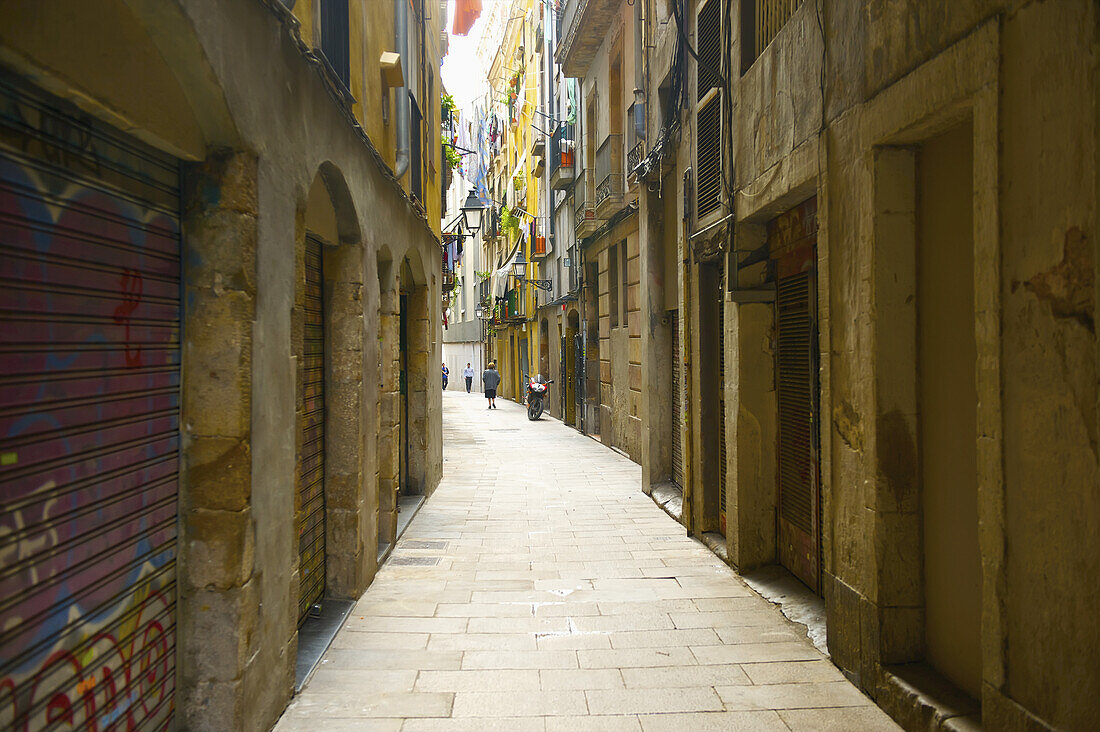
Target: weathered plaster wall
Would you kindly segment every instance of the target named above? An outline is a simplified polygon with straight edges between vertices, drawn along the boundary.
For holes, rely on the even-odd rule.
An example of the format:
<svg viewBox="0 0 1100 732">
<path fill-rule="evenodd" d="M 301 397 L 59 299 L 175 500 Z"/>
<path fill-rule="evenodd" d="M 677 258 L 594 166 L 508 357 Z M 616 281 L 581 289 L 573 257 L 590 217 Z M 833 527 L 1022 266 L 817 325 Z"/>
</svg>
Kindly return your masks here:
<svg viewBox="0 0 1100 732">
<path fill-rule="evenodd" d="M 354 115 L 383 156 L 385 162 L 392 170 L 396 157 L 396 129 L 394 109 L 396 90 L 383 86 L 379 60 L 382 53 L 396 51 L 394 28 L 394 0 L 352 0 L 348 3 L 350 91 L 355 100 L 352 106 Z M 423 141 L 423 177 L 426 217 L 438 237 L 440 231 L 441 199 L 433 193 L 440 190 L 441 146 L 440 112 L 438 98 L 442 85 L 438 61 L 441 54 L 439 29 L 429 28 L 424 37 L 424 49 L 419 48 L 419 34 L 413 31 L 409 59 L 403 59 L 406 83 L 413 79 L 409 64 L 420 65 L 424 60 L 424 72 L 420 80 L 421 90 L 415 92 L 424 118 Z M 320 47 L 320 0 L 297 0 L 291 12 L 301 24 L 301 36 L 311 46 Z M 438 4 L 428 0 L 424 4 L 427 14 L 438 21 Z M 428 74 L 433 78 L 430 84 L 436 96 L 431 111 L 427 107 Z M 414 5 L 410 3 L 408 14 L 411 29 L 416 27 Z M 402 180 L 403 189 L 410 190 L 411 177 L 407 174 Z"/>
<path fill-rule="evenodd" d="M 636 462 L 641 460 L 641 324 L 639 306 L 639 271 L 637 217 L 631 216 L 589 246 L 587 256 L 599 261 L 598 300 L 599 305 L 600 409 L 600 435 L 603 442 L 624 451 Z M 612 267 L 608 258 L 613 246 L 618 261 L 614 268 L 618 279 L 618 323 L 612 326 L 610 290 Z"/>
<path fill-rule="evenodd" d="M 1060 727 L 1087 726 L 1097 713 L 1095 657 L 1100 635 L 1087 609 L 1096 603 L 1098 499 L 1096 287 L 1097 174 L 1097 7 L 1086 0 L 1008 2 L 887 0 L 864 3 L 806 2 L 746 73 L 734 79 L 735 212 L 738 226 L 760 224 L 814 194 L 819 199 L 818 278 L 825 592 L 832 659 L 908 726 L 928 724 L 927 713 L 899 692 L 890 664 L 924 658 L 919 415 L 916 404 L 915 211 L 898 182 L 916 175 L 912 157 L 924 142 L 967 119 L 973 124 L 975 303 L 979 539 L 982 556 L 982 713 L 986 726 L 1018 730 L 1039 723 Z M 774 438 L 765 437 L 770 357 L 761 343 L 771 326 L 750 314 L 768 305 L 727 303 L 727 390 L 731 557 L 741 566 L 769 560 L 769 482 L 761 466 L 773 467 Z M 699 307 L 688 243 L 679 235 L 677 258 L 688 405 L 683 424 L 688 471 L 686 524 L 705 529 L 702 475 L 709 454 L 701 446 Z M 664 78 L 675 36 L 670 23 L 653 29 L 650 91 Z M 690 125 L 680 137 L 678 159 L 691 159 Z M 664 194 L 682 197 L 682 169 Z M 643 200 L 641 228 L 656 214 Z M 650 130 L 659 128 L 659 110 L 650 106 Z M 740 44 L 739 16 L 733 15 L 734 43 Z"/>
</svg>

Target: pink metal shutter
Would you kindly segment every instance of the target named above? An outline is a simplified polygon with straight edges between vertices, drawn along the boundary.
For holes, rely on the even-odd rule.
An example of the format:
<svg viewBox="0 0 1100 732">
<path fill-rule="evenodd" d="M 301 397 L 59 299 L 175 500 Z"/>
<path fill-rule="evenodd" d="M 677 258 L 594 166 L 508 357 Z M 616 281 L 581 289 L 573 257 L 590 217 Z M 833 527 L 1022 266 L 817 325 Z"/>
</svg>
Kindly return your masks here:
<svg viewBox="0 0 1100 732">
<path fill-rule="evenodd" d="M 170 724 L 174 696 L 180 308 L 178 161 L 83 116 L 69 105 L 4 79 L 0 80 L 0 503 L 0 715 L 20 731 L 51 727 L 160 729 Z"/>
</svg>

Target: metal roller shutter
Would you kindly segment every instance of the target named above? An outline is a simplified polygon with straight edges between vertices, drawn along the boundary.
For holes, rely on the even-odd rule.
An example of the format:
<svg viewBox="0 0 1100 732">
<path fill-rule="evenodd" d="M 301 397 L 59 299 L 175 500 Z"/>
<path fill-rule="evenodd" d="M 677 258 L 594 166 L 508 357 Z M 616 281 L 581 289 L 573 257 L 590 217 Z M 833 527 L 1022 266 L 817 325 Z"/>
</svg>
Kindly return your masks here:
<svg viewBox="0 0 1100 732">
<path fill-rule="evenodd" d="M 813 328 L 810 310 L 811 276 L 804 272 L 778 280 L 777 286 L 777 324 L 778 328 L 777 379 L 779 430 L 779 550 L 781 562 L 812 589 L 818 590 L 820 512 L 818 483 L 812 454 L 813 404 L 813 361 L 812 346 Z"/>
<path fill-rule="evenodd" d="M 16 729 L 79 728 L 161 729 L 170 725 L 174 705 L 180 302 L 178 161 L 86 117 L 63 102 L 5 79 L 0 77 L 0 479 L 0 649 L 0 717 Z"/>
<path fill-rule="evenodd" d="M 299 526 L 300 588 L 299 597 L 299 623 L 306 619 L 312 606 L 320 602 L 325 588 L 325 550 L 324 449 L 325 404 L 324 389 L 325 355 L 322 250 L 322 241 L 307 235 L 305 251 L 305 266 L 303 408 L 299 487 L 300 495 Z"/>
<path fill-rule="evenodd" d="M 672 411 L 672 479 L 675 484 L 682 489 L 684 484 L 684 476 L 682 438 L 681 430 L 683 425 L 682 412 L 682 388 L 681 377 L 682 355 L 680 351 L 680 339 L 678 317 L 678 311 L 673 310 L 669 313 L 672 336 L 672 367 L 671 371 L 672 387 L 671 391 Z"/>
<path fill-rule="evenodd" d="M 719 526 L 721 534 L 726 535 L 727 477 L 726 421 L 725 404 L 725 334 L 724 311 L 724 278 L 723 274 L 724 266 L 719 266 L 718 271 L 717 309 L 718 349 L 718 390 L 719 404 L 718 413 L 719 435 Z"/>
</svg>

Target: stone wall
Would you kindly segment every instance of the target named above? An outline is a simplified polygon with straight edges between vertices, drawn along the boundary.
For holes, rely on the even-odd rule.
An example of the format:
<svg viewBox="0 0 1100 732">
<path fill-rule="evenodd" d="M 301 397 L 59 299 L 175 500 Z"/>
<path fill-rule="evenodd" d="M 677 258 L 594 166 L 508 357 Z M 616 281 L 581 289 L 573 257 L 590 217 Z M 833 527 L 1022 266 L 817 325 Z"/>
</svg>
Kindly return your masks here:
<svg viewBox="0 0 1100 732">
<path fill-rule="evenodd" d="M 1087 726 L 1096 713 L 1098 629 L 1088 610 L 1096 601 L 1098 499 L 1096 287 L 1097 173 L 1097 6 L 1085 0 L 978 2 L 804 2 L 760 56 L 732 74 L 735 195 L 727 204 L 739 257 L 760 247 L 764 223 L 812 196 L 818 197 L 817 293 L 824 590 L 833 660 L 909 728 L 925 726 L 946 707 L 896 664 L 926 660 L 919 376 L 916 202 L 905 192 L 916 184 L 922 147 L 945 132 L 968 124 L 972 134 L 975 383 L 978 527 L 981 568 L 980 710 L 985 726 L 1008 729 Z M 743 570 L 775 559 L 774 307 L 765 296 L 726 293 L 722 320 L 726 332 L 727 546 L 731 562 Z M 714 456 L 702 443 L 701 343 L 698 275 L 690 256 L 701 244 L 676 236 L 684 388 L 689 394 L 682 427 L 686 447 L 685 523 L 697 532 L 709 528 L 707 464 Z M 653 270 L 655 229 L 670 218 L 643 196 L 641 301 L 647 304 L 651 326 L 642 330 L 644 361 L 657 358 L 662 340 L 653 302 L 669 290 L 644 273 Z M 666 458 L 654 447 L 669 397 L 655 388 L 657 368 L 642 366 L 649 397 L 642 462 L 648 486 L 664 474 Z M 650 97 L 669 69 L 676 34 L 666 24 L 651 26 Z M 683 200 L 683 171 L 694 159 L 690 112 L 686 113 L 674 160 L 663 161 L 674 189 L 660 191 Z M 730 23 L 733 61 L 741 60 L 741 17 L 734 11 Z M 742 270 L 737 287 L 761 288 L 764 269 Z M 661 111 L 650 106 L 650 130 L 660 129 Z M 962 700 L 955 712 L 976 712 Z"/>
<path fill-rule="evenodd" d="M 441 477 L 440 397 L 431 364 L 440 362 L 440 249 L 435 227 L 390 172 L 392 116 L 385 122 L 379 104 L 359 110 L 380 134 L 368 138 L 315 55 L 310 53 L 311 38 L 280 3 L 266 0 L 240 2 L 119 0 L 100 4 L 98 19 L 73 23 L 83 3 L 64 3 L 31 16 L 7 15 L 3 27 L 21 44 L 15 54 L 5 33 L 3 56 L 14 71 L 184 161 L 181 201 L 183 278 L 179 575 L 176 689 L 177 725 L 189 729 L 269 729 L 292 696 L 297 645 L 298 543 L 296 507 L 300 395 L 302 249 L 307 230 L 325 239 L 327 341 L 326 496 L 328 596 L 357 598 L 374 576 L 383 497 L 397 473 L 391 459 L 378 451 L 378 427 L 392 423 L 396 342 L 393 275 L 381 264 L 408 261 L 415 277 L 412 429 L 416 431 L 409 475 L 418 490 L 429 494 Z M 49 29 L 78 28 L 98 44 L 94 50 Z M 128 71 L 99 52 L 108 47 L 134 54 Z M 325 204 L 324 216 L 312 218 L 313 191 Z M 439 186 L 426 177 L 425 190 L 437 198 Z M 373 3 L 352 3 L 355 13 L 373 9 Z M 438 28 L 427 34 L 438 44 Z"/>
</svg>

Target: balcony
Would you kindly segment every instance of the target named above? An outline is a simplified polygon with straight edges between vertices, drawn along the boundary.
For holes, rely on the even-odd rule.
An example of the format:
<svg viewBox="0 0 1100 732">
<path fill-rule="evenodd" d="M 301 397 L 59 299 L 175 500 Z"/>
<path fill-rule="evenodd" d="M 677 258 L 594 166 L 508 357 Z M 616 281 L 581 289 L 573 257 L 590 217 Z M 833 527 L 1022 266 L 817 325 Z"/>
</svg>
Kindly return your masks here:
<svg viewBox="0 0 1100 732">
<path fill-rule="evenodd" d="M 607 219 L 620 208 L 623 201 L 624 186 L 623 163 L 623 147 L 621 134 L 612 134 L 607 137 L 597 150 L 596 159 L 596 178 L 598 182 L 595 193 L 595 208 L 597 218 Z"/>
<path fill-rule="evenodd" d="M 527 303 L 526 292 L 524 288 L 514 286 L 513 288 L 506 291 L 504 299 L 501 303 L 500 318 L 503 322 L 519 322 L 525 320 L 527 316 Z"/>
<path fill-rule="evenodd" d="M 447 294 L 454 289 L 456 284 L 455 269 L 457 262 L 452 261 L 449 253 L 453 247 L 450 246 L 457 235 L 449 233 L 444 233 L 442 237 L 441 256 L 442 264 L 441 281 L 443 294 Z"/>
<path fill-rule="evenodd" d="M 618 15 L 622 0 L 563 0 L 559 16 L 560 20 L 558 42 L 555 57 L 566 77 L 582 77 L 596 55 L 614 20 Z"/>
<path fill-rule="evenodd" d="M 631 175 L 641 163 L 645 156 L 645 142 L 637 142 L 630 150 L 627 155 L 627 170 Z"/>
<path fill-rule="evenodd" d="M 630 105 L 628 112 L 627 164 L 625 172 L 628 186 L 633 190 L 637 182 L 637 169 L 646 156 L 646 106 L 644 101 L 637 101 Z"/>
<path fill-rule="evenodd" d="M 582 283 L 580 255 L 579 249 L 575 246 L 569 248 L 566 258 L 565 265 L 567 270 L 568 292 L 573 293 L 577 292 L 580 288 Z"/>
<path fill-rule="evenodd" d="M 594 233 L 599 226 L 593 193 L 590 189 L 589 182 L 590 171 L 583 171 L 579 176 L 573 189 L 574 201 L 574 222 L 575 234 L 578 239 L 582 239 Z"/>
<path fill-rule="evenodd" d="M 551 151 L 550 160 L 550 182 L 551 188 L 557 190 L 566 189 L 574 181 L 575 173 L 575 147 L 574 126 L 570 124 L 561 124 L 551 137 L 550 146 Z"/>
<path fill-rule="evenodd" d="M 528 234 L 528 240 L 530 243 L 530 250 L 532 257 L 545 257 L 549 252 L 547 238 L 545 234 L 548 227 L 546 225 L 546 219 L 534 219 L 529 223 Z"/>
</svg>

